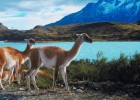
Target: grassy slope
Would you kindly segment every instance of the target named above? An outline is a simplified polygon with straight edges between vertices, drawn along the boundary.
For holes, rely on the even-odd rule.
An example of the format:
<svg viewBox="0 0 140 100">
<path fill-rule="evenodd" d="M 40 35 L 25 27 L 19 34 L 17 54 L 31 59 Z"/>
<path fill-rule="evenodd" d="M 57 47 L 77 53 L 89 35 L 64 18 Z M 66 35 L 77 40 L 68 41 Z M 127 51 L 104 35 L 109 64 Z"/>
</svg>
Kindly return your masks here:
<svg viewBox="0 0 140 100">
<path fill-rule="evenodd" d="M 101 23 L 95 23 L 79 24 L 72 25 L 60 26 L 50 27 L 50 29 L 54 30 L 52 31 L 56 31 L 59 35 L 60 34 L 59 36 L 68 37 L 74 34 L 79 33 L 83 33 L 83 32 L 87 33 L 91 35 L 93 39 L 98 40 L 140 40 L 140 25 L 135 24 L 119 23 L 115 23 L 103 22 Z"/>
<path fill-rule="evenodd" d="M 75 40 L 75 34 L 80 33 L 86 33 L 90 34 L 90 36 L 95 40 L 97 40 L 102 41 L 100 40 L 107 41 L 121 41 L 136 40 L 140 40 L 140 25 L 135 24 L 121 23 L 115 23 L 105 22 L 102 22 L 98 23 L 94 23 L 78 24 L 74 24 L 62 26 L 54 26 L 45 28 L 41 26 L 35 27 L 34 29 L 25 31 L 13 30 L 0 30 L 0 40 L 20 41 L 24 40 L 26 38 L 34 38 L 38 41 L 61 41 L 59 40 L 66 41 L 71 41 Z"/>
</svg>

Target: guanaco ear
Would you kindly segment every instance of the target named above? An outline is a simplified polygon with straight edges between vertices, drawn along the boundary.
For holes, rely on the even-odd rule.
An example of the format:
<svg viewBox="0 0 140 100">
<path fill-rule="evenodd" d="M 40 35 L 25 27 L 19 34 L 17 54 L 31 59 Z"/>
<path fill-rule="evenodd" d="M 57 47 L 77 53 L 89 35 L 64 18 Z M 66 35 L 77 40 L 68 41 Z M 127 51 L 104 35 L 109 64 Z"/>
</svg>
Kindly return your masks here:
<svg viewBox="0 0 140 100">
<path fill-rule="evenodd" d="M 78 35 L 78 37 L 82 35 L 80 34 L 76 34 L 77 37 Z"/>
</svg>

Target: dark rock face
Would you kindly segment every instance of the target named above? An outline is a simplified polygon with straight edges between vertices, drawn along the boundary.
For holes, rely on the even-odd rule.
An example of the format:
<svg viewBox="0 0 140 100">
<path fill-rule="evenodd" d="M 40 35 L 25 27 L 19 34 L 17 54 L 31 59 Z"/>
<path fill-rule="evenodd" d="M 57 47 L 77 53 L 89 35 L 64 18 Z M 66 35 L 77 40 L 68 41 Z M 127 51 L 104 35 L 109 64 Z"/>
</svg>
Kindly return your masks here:
<svg viewBox="0 0 140 100">
<path fill-rule="evenodd" d="M 66 16 L 60 20 L 54 23 L 52 23 L 45 26 L 54 26 L 61 25 L 72 24 L 79 23 L 96 22 L 129 22 L 127 23 L 136 22 L 139 20 L 140 20 L 140 1 L 138 0 L 100 0 L 96 3 L 90 3 L 86 5 L 83 9 L 77 12 Z"/>
</svg>

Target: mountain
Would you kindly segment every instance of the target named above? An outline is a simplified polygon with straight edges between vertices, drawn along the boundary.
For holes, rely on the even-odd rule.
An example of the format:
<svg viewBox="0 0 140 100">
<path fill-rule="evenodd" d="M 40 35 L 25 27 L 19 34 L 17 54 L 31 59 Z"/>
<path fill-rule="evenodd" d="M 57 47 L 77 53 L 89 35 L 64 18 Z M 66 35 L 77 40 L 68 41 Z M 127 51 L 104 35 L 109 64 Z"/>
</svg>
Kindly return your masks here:
<svg viewBox="0 0 140 100">
<path fill-rule="evenodd" d="M 63 25 L 79 23 L 96 22 L 125 22 L 129 23 L 138 22 L 136 21 L 140 20 L 140 0 L 98 0 L 98 2 L 96 3 L 90 3 L 86 5 L 83 9 L 77 12 L 66 16 L 60 20 L 54 23 L 49 24 L 44 27 L 50 26 Z"/>
<path fill-rule="evenodd" d="M 1 23 L 0 24 L 0 31 L 8 30 L 8 28 Z"/>
</svg>

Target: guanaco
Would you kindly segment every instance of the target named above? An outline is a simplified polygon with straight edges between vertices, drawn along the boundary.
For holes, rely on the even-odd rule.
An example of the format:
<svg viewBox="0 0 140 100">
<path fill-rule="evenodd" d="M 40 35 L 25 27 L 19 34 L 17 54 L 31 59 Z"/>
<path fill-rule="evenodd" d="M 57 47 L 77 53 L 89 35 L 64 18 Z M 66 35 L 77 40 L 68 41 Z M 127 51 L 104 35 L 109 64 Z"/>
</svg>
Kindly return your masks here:
<svg viewBox="0 0 140 100">
<path fill-rule="evenodd" d="M 39 89 L 36 84 L 35 75 L 36 77 L 37 72 L 39 69 L 42 63 L 46 68 L 52 69 L 54 70 L 53 79 L 53 92 L 55 89 L 56 80 L 58 75 L 58 71 L 60 68 L 62 76 L 62 77 L 64 81 L 66 89 L 69 91 L 68 83 L 67 80 L 66 69 L 67 67 L 76 56 L 79 50 L 82 43 L 85 42 L 92 43 L 92 39 L 85 33 L 81 33 L 83 34 L 75 34 L 79 37 L 78 38 L 73 46 L 70 50 L 65 50 L 61 48 L 54 46 L 48 46 L 33 48 L 30 53 L 29 56 L 29 58 L 31 62 L 31 66 L 27 72 L 26 75 L 27 83 L 27 87 L 30 91 L 31 87 L 30 89 L 30 76 L 33 83 L 35 89 Z"/>
</svg>

